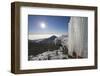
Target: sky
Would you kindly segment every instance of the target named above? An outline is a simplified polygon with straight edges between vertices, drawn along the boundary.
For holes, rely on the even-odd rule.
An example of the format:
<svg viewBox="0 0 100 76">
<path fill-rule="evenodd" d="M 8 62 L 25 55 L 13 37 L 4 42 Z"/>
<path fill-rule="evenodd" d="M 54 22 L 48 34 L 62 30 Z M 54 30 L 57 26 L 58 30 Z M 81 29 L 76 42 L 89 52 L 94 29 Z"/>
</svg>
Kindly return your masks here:
<svg viewBox="0 0 100 76">
<path fill-rule="evenodd" d="M 71 17 L 65 16 L 51 16 L 37 15 L 28 15 L 28 32 L 30 33 L 34 33 L 39 34 L 37 33 L 42 34 L 53 34 L 54 33 L 59 34 L 63 34 L 68 32 L 68 25 L 70 18 Z"/>
</svg>

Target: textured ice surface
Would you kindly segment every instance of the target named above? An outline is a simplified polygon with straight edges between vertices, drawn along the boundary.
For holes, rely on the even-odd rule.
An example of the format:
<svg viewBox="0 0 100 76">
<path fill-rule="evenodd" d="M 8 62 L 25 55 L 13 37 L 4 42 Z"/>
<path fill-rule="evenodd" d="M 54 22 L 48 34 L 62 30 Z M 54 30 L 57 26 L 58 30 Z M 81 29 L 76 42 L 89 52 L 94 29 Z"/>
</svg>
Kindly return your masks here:
<svg viewBox="0 0 100 76">
<path fill-rule="evenodd" d="M 79 56 L 83 57 L 87 57 L 88 51 L 87 52 L 88 48 L 87 50 L 88 46 L 88 42 L 87 44 L 88 40 L 88 26 L 87 19 L 88 21 L 87 17 L 71 17 L 69 24 L 68 33 L 68 50 L 70 55 L 72 56 L 73 52 L 74 52 Z"/>
</svg>

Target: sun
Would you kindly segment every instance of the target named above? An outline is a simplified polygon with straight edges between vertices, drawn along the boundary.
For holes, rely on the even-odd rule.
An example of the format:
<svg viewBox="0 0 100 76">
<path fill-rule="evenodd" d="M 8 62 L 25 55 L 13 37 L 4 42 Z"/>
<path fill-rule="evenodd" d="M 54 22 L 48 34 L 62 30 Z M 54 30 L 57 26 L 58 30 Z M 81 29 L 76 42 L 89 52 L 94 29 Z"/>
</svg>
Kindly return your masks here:
<svg viewBox="0 0 100 76">
<path fill-rule="evenodd" d="M 45 23 L 41 23 L 40 26 L 43 30 L 44 29 L 46 28 L 46 24 Z"/>
</svg>

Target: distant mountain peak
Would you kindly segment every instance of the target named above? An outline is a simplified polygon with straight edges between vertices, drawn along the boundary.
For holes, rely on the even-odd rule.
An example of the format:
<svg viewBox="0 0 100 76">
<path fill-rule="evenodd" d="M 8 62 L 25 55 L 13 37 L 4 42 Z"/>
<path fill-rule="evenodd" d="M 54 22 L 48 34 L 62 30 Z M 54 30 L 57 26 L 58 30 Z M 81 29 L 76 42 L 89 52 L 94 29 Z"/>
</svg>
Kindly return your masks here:
<svg viewBox="0 0 100 76">
<path fill-rule="evenodd" d="M 53 35 L 48 39 L 55 40 L 53 39 L 57 38 L 57 36 Z"/>
</svg>

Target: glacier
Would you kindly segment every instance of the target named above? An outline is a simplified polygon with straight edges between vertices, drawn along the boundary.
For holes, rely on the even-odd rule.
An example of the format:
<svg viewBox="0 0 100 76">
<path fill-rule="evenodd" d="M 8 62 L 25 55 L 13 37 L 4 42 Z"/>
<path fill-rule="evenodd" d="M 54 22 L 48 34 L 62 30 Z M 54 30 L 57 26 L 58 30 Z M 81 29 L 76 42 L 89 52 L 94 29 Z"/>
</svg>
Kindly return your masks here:
<svg viewBox="0 0 100 76">
<path fill-rule="evenodd" d="M 70 18 L 70 20 L 68 28 L 68 54 L 72 56 L 73 56 L 73 52 L 74 53 L 78 56 L 77 57 L 79 56 L 85 58 L 87 58 L 88 54 L 88 18 L 86 17 L 74 17 L 74 16 Z"/>
</svg>

